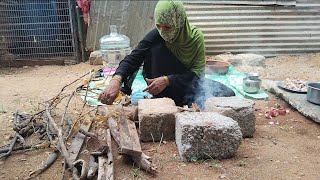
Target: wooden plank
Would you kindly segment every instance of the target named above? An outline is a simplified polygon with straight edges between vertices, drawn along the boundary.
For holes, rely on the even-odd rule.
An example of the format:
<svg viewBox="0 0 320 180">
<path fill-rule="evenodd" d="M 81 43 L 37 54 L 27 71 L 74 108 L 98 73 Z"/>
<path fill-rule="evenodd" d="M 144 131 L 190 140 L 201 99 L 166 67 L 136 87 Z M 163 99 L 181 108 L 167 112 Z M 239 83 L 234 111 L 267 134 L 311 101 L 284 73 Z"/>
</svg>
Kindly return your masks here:
<svg viewBox="0 0 320 180">
<path fill-rule="evenodd" d="M 132 121 L 128 120 L 125 115 L 121 114 L 119 118 L 119 124 L 120 144 L 120 148 L 123 153 L 128 155 L 135 156 L 141 156 L 142 152 L 140 144 L 139 139 L 135 125 Z"/>
<path fill-rule="evenodd" d="M 106 171 L 105 167 L 107 163 L 107 158 L 103 156 L 99 156 L 98 159 L 98 166 L 99 164 L 98 171 L 98 175 L 97 180 L 105 180 L 106 178 L 105 169 Z"/>
<path fill-rule="evenodd" d="M 99 128 L 95 131 L 98 136 L 100 142 L 104 144 L 105 142 L 109 149 L 107 155 L 103 155 L 98 157 L 98 166 L 99 164 L 98 171 L 98 180 L 113 180 L 114 178 L 113 176 L 114 172 L 113 159 L 111 143 L 111 136 L 110 131 L 108 128 L 107 130 L 103 128 Z"/>
<path fill-rule="evenodd" d="M 86 136 L 81 133 L 80 134 L 79 131 L 73 140 L 71 144 L 69 149 L 68 150 L 70 157 L 71 162 L 74 162 L 77 158 L 79 154 L 81 149 Z M 91 120 L 88 120 L 81 124 L 80 128 L 86 131 L 90 131 L 89 130 L 91 126 L 92 122 Z"/>
<path fill-rule="evenodd" d="M 128 128 L 132 143 L 132 148 L 134 152 L 139 152 L 139 154 L 140 156 L 142 151 L 139 138 L 138 133 L 136 128 L 135 123 L 127 119 Z"/>
<path fill-rule="evenodd" d="M 109 117 L 111 118 L 108 118 L 108 124 L 111 134 L 115 141 L 118 145 L 119 147 L 120 145 L 120 138 L 119 127 L 117 122 L 116 119 L 113 118 L 113 117 Z"/>
<path fill-rule="evenodd" d="M 145 154 L 143 153 L 142 152 L 140 156 L 135 156 L 129 155 L 127 156 L 131 156 L 136 165 L 141 168 L 154 175 L 155 175 L 158 173 L 155 166 L 150 162 L 151 158 Z M 117 121 L 113 118 L 109 118 L 108 121 L 108 123 L 110 130 L 112 136 L 118 145 L 120 146 L 120 138 L 119 127 Z"/>
<path fill-rule="evenodd" d="M 111 134 L 109 129 L 107 129 L 106 138 L 107 136 L 107 144 L 109 148 L 109 150 L 107 155 L 108 157 L 107 156 L 106 172 L 106 179 L 111 180 L 112 180 L 115 178 L 113 177 L 114 173 L 114 167 L 112 151 L 111 140 Z"/>
</svg>

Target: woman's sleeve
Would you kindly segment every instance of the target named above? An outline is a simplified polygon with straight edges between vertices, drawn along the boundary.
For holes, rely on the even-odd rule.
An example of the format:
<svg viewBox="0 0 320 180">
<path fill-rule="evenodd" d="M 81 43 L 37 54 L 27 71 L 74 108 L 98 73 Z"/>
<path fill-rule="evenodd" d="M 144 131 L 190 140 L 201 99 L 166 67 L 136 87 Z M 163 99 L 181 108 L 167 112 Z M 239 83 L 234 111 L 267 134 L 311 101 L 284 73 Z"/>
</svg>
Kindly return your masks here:
<svg viewBox="0 0 320 180">
<path fill-rule="evenodd" d="M 145 53 L 149 51 L 153 44 L 156 40 L 157 39 L 157 35 L 155 31 L 157 29 L 153 29 L 155 30 L 150 31 L 139 43 L 137 47 L 131 52 L 131 54 L 126 56 L 120 63 L 114 75 L 119 75 L 124 79 L 136 72 L 142 64 L 144 60 Z"/>
</svg>

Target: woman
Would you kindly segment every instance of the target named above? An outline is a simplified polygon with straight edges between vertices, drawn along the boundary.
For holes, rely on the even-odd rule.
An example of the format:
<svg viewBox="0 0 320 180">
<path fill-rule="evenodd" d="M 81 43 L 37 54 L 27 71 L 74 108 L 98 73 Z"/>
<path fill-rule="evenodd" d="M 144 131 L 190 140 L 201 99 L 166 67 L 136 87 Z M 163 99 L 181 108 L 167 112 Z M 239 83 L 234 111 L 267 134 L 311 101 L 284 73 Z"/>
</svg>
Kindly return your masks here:
<svg viewBox="0 0 320 180">
<path fill-rule="evenodd" d="M 157 98 L 168 97 L 174 100 L 177 105 L 181 105 L 188 104 L 194 101 L 195 91 L 197 82 L 204 73 L 205 61 L 205 55 L 204 38 L 202 32 L 196 27 L 189 24 L 182 1 L 168 1 L 159 1 L 156 6 L 154 13 L 156 28 L 149 32 L 132 52 L 121 61 L 111 81 L 104 91 L 100 94 L 99 99 L 103 103 L 108 104 L 112 104 L 120 90 L 122 82 L 124 82 L 124 91 L 130 93 L 131 85 L 136 73 L 143 63 L 143 75 L 148 85 L 148 87 L 143 91 L 147 91 Z"/>
</svg>

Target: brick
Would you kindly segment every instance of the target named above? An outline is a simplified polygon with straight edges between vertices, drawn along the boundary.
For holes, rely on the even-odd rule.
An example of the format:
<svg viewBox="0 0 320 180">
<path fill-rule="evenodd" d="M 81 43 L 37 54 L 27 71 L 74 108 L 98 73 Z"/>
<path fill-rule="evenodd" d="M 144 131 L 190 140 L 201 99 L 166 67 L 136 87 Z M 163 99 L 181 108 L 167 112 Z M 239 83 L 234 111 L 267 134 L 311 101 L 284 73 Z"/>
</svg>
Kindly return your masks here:
<svg viewBox="0 0 320 180">
<path fill-rule="evenodd" d="M 179 112 L 173 100 L 168 98 L 160 98 L 156 99 L 145 99 L 139 100 L 138 105 L 139 130 L 141 141 L 147 142 L 156 141 L 160 141 L 163 133 L 163 140 L 171 140 L 175 138 L 175 113 Z"/>
<path fill-rule="evenodd" d="M 238 97 L 213 97 L 208 99 L 205 103 L 205 111 L 216 112 L 217 112 L 225 116 L 229 117 L 238 122 L 239 125 L 241 129 L 244 138 L 245 137 L 253 137 L 255 130 L 255 124 L 256 120 L 254 108 L 254 102 L 251 100 Z"/>
<path fill-rule="evenodd" d="M 204 159 L 212 159 L 210 158 L 219 159 L 230 158 L 235 154 L 241 143 L 242 138 L 242 134 L 239 126 L 237 122 L 228 117 L 219 114 L 214 112 L 187 112 L 183 113 L 176 113 L 176 142 L 180 156 L 183 161 L 188 161 Z"/>
</svg>

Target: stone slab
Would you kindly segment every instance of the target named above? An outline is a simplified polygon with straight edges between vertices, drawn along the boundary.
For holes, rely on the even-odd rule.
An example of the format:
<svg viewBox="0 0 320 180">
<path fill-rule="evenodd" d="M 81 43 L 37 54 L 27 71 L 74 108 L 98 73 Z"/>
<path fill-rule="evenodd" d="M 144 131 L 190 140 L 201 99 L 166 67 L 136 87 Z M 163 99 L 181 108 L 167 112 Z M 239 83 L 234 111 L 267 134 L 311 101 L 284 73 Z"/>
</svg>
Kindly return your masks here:
<svg viewBox="0 0 320 180">
<path fill-rule="evenodd" d="M 290 92 L 280 88 L 277 85 L 278 81 L 267 80 L 263 80 L 262 86 L 268 91 L 276 95 L 284 100 L 291 105 L 296 109 L 303 115 L 309 118 L 318 123 L 320 123 L 320 106 L 309 102 L 307 100 L 307 96 L 306 94 L 296 93 Z"/>
<path fill-rule="evenodd" d="M 228 117 L 219 114 L 214 112 L 187 112 L 183 113 L 176 113 L 176 142 L 180 156 L 183 161 L 189 161 L 203 159 L 222 159 L 232 157 L 235 153 L 239 147 L 242 139 L 242 134 L 239 126 L 237 122 Z"/>
<path fill-rule="evenodd" d="M 141 141 L 148 142 L 156 141 L 165 140 L 171 140 L 175 138 L 175 113 L 179 112 L 173 100 L 169 98 L 158 98 L 156 99 L 143 99 L 138 101 L 138 109 L 139 129 L 140 137 Z"/>
<path fill-rule="evenodd" d="M 238 122 L 239 126 L 240 126 L 243 137 L 253 137 L 255 130 L 255 124 L 256 120 L 254 108 L 254 102 L 251 100 L 233 96 L 235 97 L 213 97 L 206 100 L 205 105 L 205 111 L 214 112 L 216 112 L 228 117 L 229 117 Z"/>
</svg>

